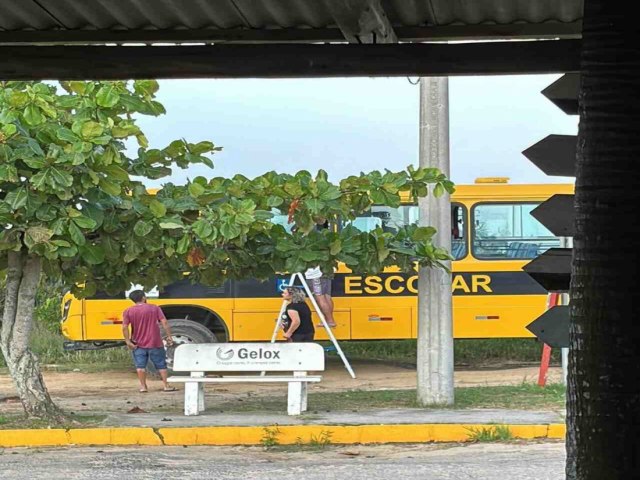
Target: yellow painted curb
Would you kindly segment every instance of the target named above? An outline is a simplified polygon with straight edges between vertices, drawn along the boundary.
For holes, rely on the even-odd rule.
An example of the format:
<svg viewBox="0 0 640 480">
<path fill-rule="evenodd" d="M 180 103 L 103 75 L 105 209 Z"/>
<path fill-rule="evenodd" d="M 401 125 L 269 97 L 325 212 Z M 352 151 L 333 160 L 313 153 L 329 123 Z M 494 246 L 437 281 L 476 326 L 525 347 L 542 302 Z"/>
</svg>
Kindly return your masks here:
<svg viewBox="0 0 640 480">
<path fill-rule="evenodd" d="M 113 428 L 24 430 L 0 430 L 0 447 L 62 446 L 68 445 L 260 445 L 269 434 L 281 445 L 301 443 L 327 442 L 334 444 L 383 443 L 467 442 L 475 430 L 494 428 L 494 424 L 396 424 L 392 425 L 347 425 L 243 426 L 150 428 L 146 427 Z M 548 425 L 506 425 L 514 437 L 522 439 L 546 438 L 563 439 L 567 431 L 564 424 L 550 424 Z"/>
</svg>

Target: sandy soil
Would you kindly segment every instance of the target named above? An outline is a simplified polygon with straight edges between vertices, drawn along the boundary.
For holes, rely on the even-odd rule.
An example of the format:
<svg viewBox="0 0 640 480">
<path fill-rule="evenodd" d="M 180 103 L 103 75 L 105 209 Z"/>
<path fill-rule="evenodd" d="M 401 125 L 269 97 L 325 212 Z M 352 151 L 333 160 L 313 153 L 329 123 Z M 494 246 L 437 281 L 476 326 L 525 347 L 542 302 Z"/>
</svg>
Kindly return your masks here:
<svg viewBox="0 0 640 480">
<path fill-rule="evenodd" d="M 48 389 L 55 402 L 66 410 L 77 412 L 125 412 L 135 406 L 144 409 L 181 409 L 183 400 L 182 385 L 177 383 L 178 392 L 163 392 L 161 381 L 152 377 L 149 381 L 149 393 L 138 393 L 138 382 L 134 371 L 120 371 L 93 373 L 73 372 L 63 373 L 45 370 L 43 374 Z M 323 375 L 323 380 L 318 384 L 312 384 L 311 391 L 324 392 L 355 390 L 409 389 L 416 387 L 416 369 L 387 364 L 356 362 L 352 365 L 358 378 L 352 379 L 339 361 L 330 361 Z M 506 368 L 461 369 L 455 372 L 455 383 L 456 387 L 475 386 L 516 385 L 525 382 L 536 383 L 538 376 L 538 366 Z M 244 396 L 261 396 L 284 395 L 286 390 L 282 385 L 235 384 L 219 386 L 206 385 L 206 396 L 222 400 Z M 22 411 L 9 375 L 0 375 L 0 414 Z M 549 371 L 548 379 L 551 383 L 560 381 L 561 369 L 553 366 Z"/>
</svg>

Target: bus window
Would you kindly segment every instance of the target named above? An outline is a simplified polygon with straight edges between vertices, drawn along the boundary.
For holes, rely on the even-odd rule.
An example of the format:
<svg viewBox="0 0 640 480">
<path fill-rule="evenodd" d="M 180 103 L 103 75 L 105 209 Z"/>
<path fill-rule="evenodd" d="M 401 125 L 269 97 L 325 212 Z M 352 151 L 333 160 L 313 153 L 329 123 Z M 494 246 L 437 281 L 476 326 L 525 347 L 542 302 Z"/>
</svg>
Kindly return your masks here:
<svg viewBox="0 0 640 480">
<path fill-rule="evenodd" d="M 500 203 L 493 204 L 479 204 L 473 208 L 473 236 L 472 251 L 474 256 L 479 259 L 533 259 L 548 249 L 559 246 L 559 240 L 529 213 L 539 204 L 525 203 L 512 204 Z"/>
<path fill-rule="evenodd" d="M 395 233 L 400 228 L 406 225 L 418 223 L 419 215 L 419 210 L 417 205 L 404 205 L 397 208 L 382 206 L 374 206 L 367 212 L 358 217 L 352 221 L 345 222 L 344 226 L 351 225 L 361 231 L 368 232 L 380 227 L 383 231 Z M 451 210 L 452 220 L 452 256 L 457 260 L 465 257 L 467 253 L 466 234 L 466 212 L 464 207 L 459 204 L 452 204 Z"/>
<path fill-rule="evenodd" d="M 451 224 L 452 230 L 451 249 L 451 253 L 454 259 L 457 260 L 464 258 L 467 254 L 466 231 L 466 212 L 464 206 L 457 204 L 451 204 Z"/>
<path fill-rule="evenodd" d="M 295 225 L 292 223 L 288 223 L 288 215 L 284 214 L 277 208 L 271 208 L 271 212 L 273 216 L 270 221 L 275 224 L 283 226 L 288 233 L 291 233 L 292 227 Z"/>
</svg>

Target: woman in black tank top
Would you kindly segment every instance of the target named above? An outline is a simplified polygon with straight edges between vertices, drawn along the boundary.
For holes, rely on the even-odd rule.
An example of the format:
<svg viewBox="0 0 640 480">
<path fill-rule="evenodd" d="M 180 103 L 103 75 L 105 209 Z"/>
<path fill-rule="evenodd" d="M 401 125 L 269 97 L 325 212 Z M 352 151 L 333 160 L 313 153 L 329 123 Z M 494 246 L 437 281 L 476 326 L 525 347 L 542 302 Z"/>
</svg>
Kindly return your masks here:
<svg viewBox="0 0 640 480">
<path fill-rule="evenodd" d="M 282 323 L 284 331 L 284 335 L 287 341 L 298 342 L 313 342 L 315 331 L 311 317 L 311 312 L 305 300 L 305 294 L 301 289 L 293 287 L 286 287 L 282 294 L 283 299 L 288 302 L 282 317 Z"/>
</svg>

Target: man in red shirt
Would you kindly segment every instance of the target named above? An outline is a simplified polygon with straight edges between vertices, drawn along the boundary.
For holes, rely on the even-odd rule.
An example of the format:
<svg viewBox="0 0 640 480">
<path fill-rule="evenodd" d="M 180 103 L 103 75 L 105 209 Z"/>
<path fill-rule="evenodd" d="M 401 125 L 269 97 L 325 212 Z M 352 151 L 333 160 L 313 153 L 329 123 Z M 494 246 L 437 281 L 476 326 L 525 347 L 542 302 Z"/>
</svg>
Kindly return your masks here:
<svg viewBox="0 0 640 480">
<path fill-rule="evenodd" d="M 133 290 L 128 297 L 136 304 L 126 309 L 123 315 L 123 335 L 127 346 L 132 352 L 135 366 L 140 384 L 140 392 L 144 393 L 148 391 L 146 380 L 146 366 L 150 358 L 160 375 L 164 386 L 164 391 L 177 391 L 174 387 L 167 386 L 167 371 L 166 356 L 163 341 L 161 337 L 158 322 L 162 325 L 166 334 L 165 341 L 170 347 L 173 343 L 170 327 L 161 309 L 156 305 L 148 304 L 146 296 L 143 290 Z M 128 331 L 131 324 L 131 337 Z"/>
</svg>

